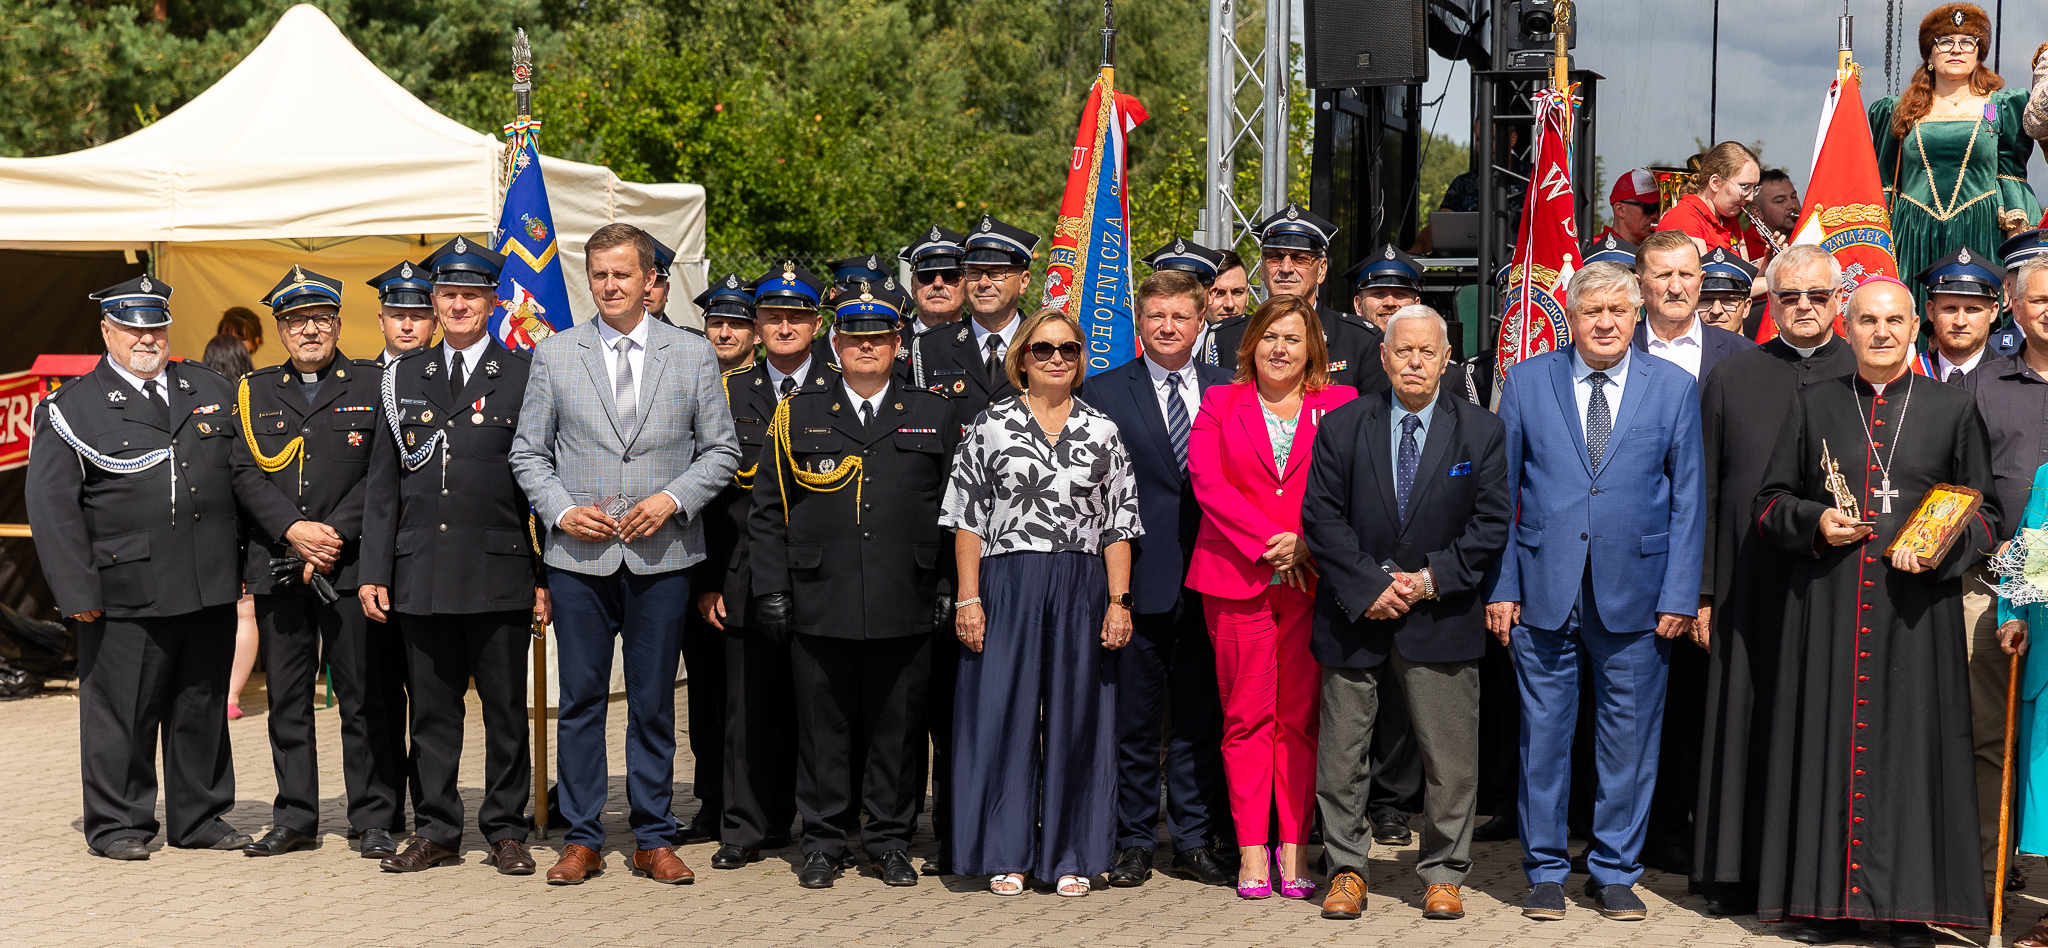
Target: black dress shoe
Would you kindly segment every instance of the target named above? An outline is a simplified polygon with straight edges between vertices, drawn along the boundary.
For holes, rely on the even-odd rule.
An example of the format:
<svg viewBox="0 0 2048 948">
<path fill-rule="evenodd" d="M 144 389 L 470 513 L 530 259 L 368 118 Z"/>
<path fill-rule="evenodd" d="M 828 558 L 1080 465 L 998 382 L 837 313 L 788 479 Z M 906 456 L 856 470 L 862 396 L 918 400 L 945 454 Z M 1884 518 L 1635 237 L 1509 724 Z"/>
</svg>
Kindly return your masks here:
<svg viewBox="0 0 2048 948">
<path fill-rule="evenodd" d="M 1406 820 L 1390 814 L 1374 821 L 1373 838 L 1375 842 L 1385 845 L 1406 845 L 1412 842 L 1413 836 Z"/>
<path fill-rule="evenodd" d="M 840 868 L 839 862 L 821 853 L 811 853 L 806 856 L 805 864 L 797 874 L 798 884 L 802 887 L 812 889 L 833 888 L 835 877 Z"/>
<path fill-rule="evenodd" d="M 148 860 L 149 854 L 144 840 L 133 838 L 119 838 L 109 842 L 102 848 L 89 850 L 94 854 L 102 857 L 116 860 L 131 861 Z"/>
<path fill-rule="evenodd" d="M 1571 857 L 1570 864 L 1570 872 L 1574 874 L 1589 874 L 1588 859 L 1591 847 L 1589 846 Z"/>
<path fill-rule="evenodd" d="M 359 839 L 359 850 L 361 858 L 382 858 L 396 854 L 397 850 L 393 837 L 388 831 L 380 828 L 374 828 L 363 831 Z"/>
<path fill-rule="evenodd" d="M 1690 846 L 1668 837 L 1653 837 L 1648 837 L 1638 859 L 1646 867 L 1679 875 L 1689 875 L 1692 867 L 1692 855 Z"/>
<path fill-rule="evenodd" d="M 1176 852 L 1170 870 L 1173 875 L 1210 886 L 1231 886 L 1234 881 L 1231 874 L 1225 870 L 1215 853 L 1206 846 L 1198 846 L 1193 848 Z"/>
<path fill-rule="evenodd" d="M 231 831 L 206 849 L 221 851 L 241 850 L 251 844 L 252 837 L 247 834 Z"/>
<path fill-rule="evenodd" d="M 676 838 L 679 845 L 696 844 L 718 840 L 720 817 L 714 813 L 708 813 L 701 809 L 690 822 L 679 827 Z"/>
<path fill-rule="evenodd" d="M 1598 885 L 1589 878 L 1585 888 L 1585 893 L 1600 914 L 1609 919 L 1621 921 L 1643 921 L 1647 914 L 1646 906 L 1629 885 L 1622 884 Z"/>
<path fill-rule="evenodd" d="M 1519 839 L 1518 819 L 1512 813 L 1494 816 L 1473 830 L 1472 839 L 1478 842 L 1495 842 Z"/>
<path fill-rule="evenodd" d="M 890 850 L 881 854 L 878 863 L 881 877 L 885 885 L 895 887 L 917 886 L 919 875 L 904 850 Z"/>
<path fill-rule="evenodd" d="M 1796 941 L 1806 944 L 1828 944 L 1855 936 L 1860 933 L 1860 926 L 1856 921 L 1847 919 L 1831 919 L 1803 918 L 1790 936 Z"/>
<path fill-rule="evenodd" d="M 1107 874 L 1108 884 L 1114 887 L 1138 887 L 1151 877 L 1154 854 L 1151 849 L 1143 847 L 1129 847 L 1118 851 L 1112 867 Z"/>
<path fill-rule="evenodd" d="M 251 842 L 242 847 L 243 854 L 253 857 L 275 856 L 284 854 L 313 843 L 313 836 L 276 825 L 259 840 Z"/>
<path fill-rule="evenodd" d="M 1924 923 L 1895 921 L 1891 923 L 1889 942 L 1894 948 L 1935 948 L 1936 943 L 1929 926 Z"/>
<path fill-rule="evenodd" d="M 1726 917 L 1752 914 L 1756 911 L 1757 893 L 1755 883 L 1708 883 L 1703 886 L 1707 910 L 1710 915 Z"/>
<path fill-rule="evenodd" d="M 942 876 L 951 874 L 951 857 L 949 847 L 941 845 L 934 856 L 926 860 L 921 870 L 924 875 Z"/>
<path fill-rule="evenodd" d="M 2025 876 L 2016 865 L 2009 865 L 2004 886 L 2006 892 L 2016 892 L 2025 890 L 2027 880 Z"/>
<path fill-rule="evenodd" d="M 759 858 L 758 852 L 733 844 L 723 844 L 715 851 L 711 859 L 712 868 L 726 870 L 742 869 L 751 862 Z"/>
</svg>

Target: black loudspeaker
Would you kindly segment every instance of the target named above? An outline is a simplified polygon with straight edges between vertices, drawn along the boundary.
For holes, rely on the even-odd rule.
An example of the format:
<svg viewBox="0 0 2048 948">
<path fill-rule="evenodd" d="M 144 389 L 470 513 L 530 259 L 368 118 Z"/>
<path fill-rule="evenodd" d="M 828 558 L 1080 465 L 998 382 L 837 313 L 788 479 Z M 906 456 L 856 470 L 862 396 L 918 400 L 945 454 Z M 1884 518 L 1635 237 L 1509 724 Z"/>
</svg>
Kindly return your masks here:
<svg viewBox="0 0 2048 948">
<path fill-rule="evenodd" d="M 1306 74 L 1308 88 L 1325 89 L 1420 84 L 1428 79 L 1428 66 L 1426 0 L 1303 0 Z"/>
</svg>

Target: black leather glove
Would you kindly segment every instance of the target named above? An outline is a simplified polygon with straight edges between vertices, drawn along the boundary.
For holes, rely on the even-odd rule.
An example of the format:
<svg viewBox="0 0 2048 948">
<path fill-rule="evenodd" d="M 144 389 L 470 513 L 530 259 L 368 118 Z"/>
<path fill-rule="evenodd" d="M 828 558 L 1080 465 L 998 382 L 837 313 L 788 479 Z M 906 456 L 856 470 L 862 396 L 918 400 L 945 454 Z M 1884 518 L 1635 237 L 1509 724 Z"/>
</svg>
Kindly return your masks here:
<svg viewBox="0 0 2048 948">
<path fill-rule="evenodd" d="M 777 645 L 788 644 L 793 618 L 793 603 L 790 595 L 784 591 L 753 597 L 750 606 L 750 617 L 754 628 Z"/>
<path fill-rule="evenodd" d="M 297 556 L 283 558 L 273 558 L 269 563 L 274 591 L 280 592 L 301 584 L 305 561 Z M 339 595 L 325 576 L 316 572 L 312 577 L 310 588 L 323 604 L 331 604 L 339 600 Z"/>
<path fill-rule="evenodd" d="M 949 592 L 938 593 L 935 601 L 933 617 L 933 636 L 950 640 L 955 637 L 954 624 L 954 605 L 955 597 Z"/>
</svg>

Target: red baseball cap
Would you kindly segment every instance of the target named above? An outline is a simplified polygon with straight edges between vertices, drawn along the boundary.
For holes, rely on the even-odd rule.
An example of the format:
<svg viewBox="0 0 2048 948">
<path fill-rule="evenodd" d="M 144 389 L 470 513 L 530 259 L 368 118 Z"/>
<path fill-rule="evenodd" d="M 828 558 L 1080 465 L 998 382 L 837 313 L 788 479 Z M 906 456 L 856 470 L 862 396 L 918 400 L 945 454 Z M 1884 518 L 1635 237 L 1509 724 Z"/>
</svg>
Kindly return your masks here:
<svg viewBox="0 0 2048 948">
<path fill-rule="evenodd" d="M 1660 204 L 1661 198 L 1655 176 L 1646 169 L 1636 168 L 1628 171 L 1619 176 L 1610 193 L 1610 203 L 1628 201 L 1646 204 L 1656 207 Z"/>
</svg>

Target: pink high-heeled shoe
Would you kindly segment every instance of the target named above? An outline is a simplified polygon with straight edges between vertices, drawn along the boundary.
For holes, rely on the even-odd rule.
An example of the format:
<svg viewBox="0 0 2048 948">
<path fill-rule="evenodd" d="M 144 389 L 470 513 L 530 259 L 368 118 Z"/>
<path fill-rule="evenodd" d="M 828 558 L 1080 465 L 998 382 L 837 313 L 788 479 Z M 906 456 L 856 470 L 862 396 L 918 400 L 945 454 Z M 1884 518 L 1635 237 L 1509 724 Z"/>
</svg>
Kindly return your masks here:
<svg viewBox="0 0 2048 948">
<path fill-rule="evenodd" d="M 1285 879 L 1278 864 L 1277 847 L 1272 847 L 1269 851 L 1270 862 L 1269 871 L 1269 887 L 1272 879 L 1282 880 L 1279 889 L 1283 898 L 1302 900 L 1312 898 L 1317 887 L 1313 880 L 1305 878 L 1295 879 Z"/>
<path fill-rule="evenodd" d="M 1257 883 L 1238 881 L 1236 888 L 1236 894 L 1243 899 L 1264 899 L 1270 897 L 1273 893 L 1272 881 L 1273 875 L 1269 871 L 1268 878 Z M 1269 859 L 1271 854 L 1270 848 L 1262 847 L 1267 852 Z"/>
</svg>

